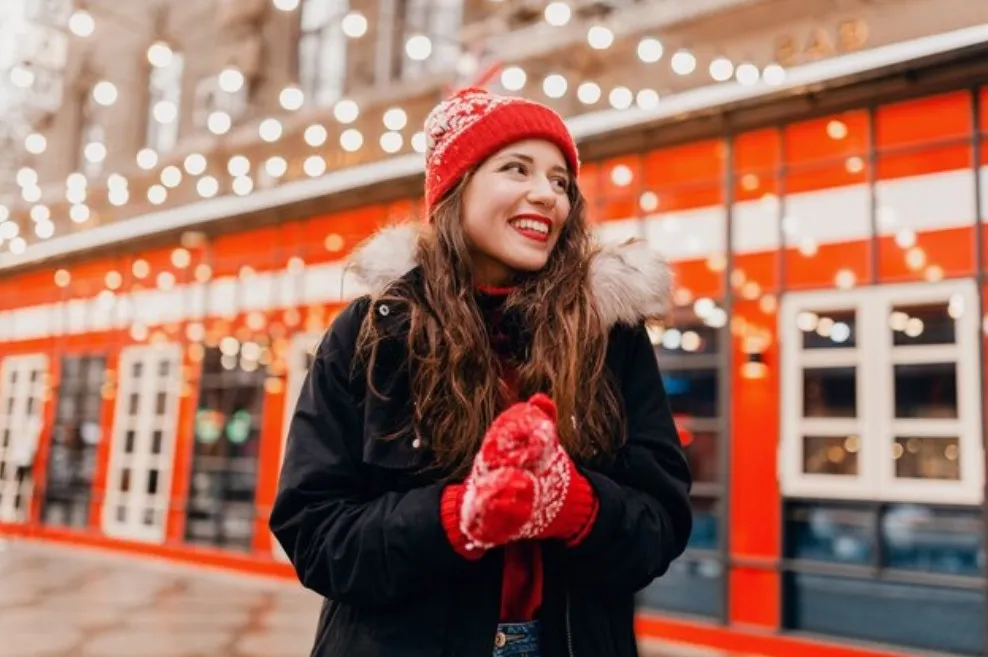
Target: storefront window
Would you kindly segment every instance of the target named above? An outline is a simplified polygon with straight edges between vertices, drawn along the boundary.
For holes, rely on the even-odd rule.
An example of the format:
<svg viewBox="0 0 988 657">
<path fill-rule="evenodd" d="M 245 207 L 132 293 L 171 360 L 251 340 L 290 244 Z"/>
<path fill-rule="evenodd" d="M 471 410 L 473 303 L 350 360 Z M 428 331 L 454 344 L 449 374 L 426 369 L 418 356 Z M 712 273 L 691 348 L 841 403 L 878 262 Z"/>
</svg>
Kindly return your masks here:
<svg viewBox="0 0 988 657">
<path fill-rule="evenodd" d="M 590 206 L 590 218 L 597 236 L 601 243 L 619 243 L 631 238 L 643 238 L 643 225 L 642 218 L 647 212 L 642 209 L 640 201 L 644 184 L 641 156 L 632 155 L 614 158 L 601 162 L 597 168 L 594 183 L 589 186 L 596 190 L 595 205 Z"/>
<path fill-rule="evenodd" d="M 780 466 L 784 494 L 795 497 L 818 497 L 960 504 L 981 503 L 984 475 L 978 364 L 970 355 L 975 353 L 979 319 L 974 312 L 978 293 L 970 280 L 929 284 L 876 287 L 858 292 L 791 294 L 785 299 L 781 319 L 783 350 L 782 393 L 783 437 Z"/>
<path fill-rule="evenodd" d="M 906 504 L 878 506 L 865 503 L 793 502 L 786 506 L 785 529 L 786 534 L 783 621 L 787 628 L 954 654 L 983 654 L 985 553 L 980 510 Z"/>
<path fill-rule="evenodd" d="M 781 193 L 781 133 L 774 128 L 741 134 L 733 142 L 733 168 L 732 245 L 734 264 L 731 281 L 738 295 L 745 300 L 756 301 L 776 292 L 780 286 L 780 273 L 781 218 L 784 207 L 784 197 Z"/>
<path fill-rule="evenodd" d="M 980 149 L 978 156 L 978 170 L 976 174 L 980 182 L 982 190 L 988 189 L 988 141 L 985 137 L 988 133 L 988 87 L 982 87 L 979 93 L 979 109 L 978 114 Z M 975 208 L 976 215 L 983 221 L 988 220 L 988 195 L 982 191 L 980 198 L 980 208 Z M 983 247 L 988 247 L 988 234 L 985 233 Z"/>
<path fill-rule="evenodd" d="M 988 133 L 988 87 L 982 87 L 979 93 L 980 97 L 978 117 L 979 129 L 982 134 Z M 986 161 L 983 157 L 982 162 Z"/>
<path fill-rule="evenodd" d="M 833 288 L 848 289 L 868 281 L 870 276 L 871 205 L 868 164 L 869 124 L 867 112 L 855 111 L 787 125 L 783 131 L 784 175 L 782 180 L 784 209 L 782 228 L 785 251 L 785 283 L 787 288 Z"/>
<path fill-rule="evenodd" d="M 62 359 L 59 386 L 56 392 L 56 406 L 42 514 L 45 524 L 83 528 L 88 525 L 89 509 L 98 446 L 102 439 L 101 413 L 102 405 L 102 388 L 105 376 L 106 360 L 104 356 L 89 355 L 85 356 L 67 356 Z"/>
<path fill-rule="evenodd" d="M 876 224 L 879 237 L 879 275 L 885 281 L 914 280 L 938 281 L 945 277 L 972 275 L 975 269 L 973 230 L 975 215 L 975 176 L 971 143 L 973 132 L 970 93 L 958 92 L 879 107 L 876 113 L 876 135 L 877 163 L 875 189 Z"/>
<path fill-rule="evenodd" d="M 719 551 L 724 541 L 722 526 L 724 510 L 722 452 L 725 446 L 725 401 L 721 392 L 723 372 L 721 346 L 725 324 L 710 319 L 719 309 L 715 303 L 713 311 L 701 304 L 702 318 L 692 309 L 682 309 L 669 327 L 651 331 L 664 384 L 694 478 L 692 497 L 694 517 L 694 526 L 686 554 L 670 568 L 670 572 L 645 589 L 640 596 L 639 602 L 643 609 L 665 610 L 719 618 L 724 612 L 724 565 Z"/>
<path fill-rule="evenodd" d="M 976 359 L 979 318 L 970 312 L 978 294 L 972 281 L 951 281 L 937 284 L 887 285 L 860 291 L 792 294 L 785 299 L 780 316 L 783 344 L 782 383 L 783 438 L 779 467 L 784 498 L 784 625 L 790 629 L 963 654 L 981 654 L 986 564 L 981 509 L 985 473 L 980 413 L 981 393 Z"/>
<path fill-rule="evenodd" d="M 726 264 L 727 232 L 724 190 L 725 144 L 720 140 L 711 140 L 661 149 L 648 154 L 644 160 L 643 178 L 638 200 L 645 223 L 644 232 L 651 246 L 667 257 L 677 278 L 677 303 L 684 306 L 700 299 L 719 298 L 723 296 Z"/>
</svg>

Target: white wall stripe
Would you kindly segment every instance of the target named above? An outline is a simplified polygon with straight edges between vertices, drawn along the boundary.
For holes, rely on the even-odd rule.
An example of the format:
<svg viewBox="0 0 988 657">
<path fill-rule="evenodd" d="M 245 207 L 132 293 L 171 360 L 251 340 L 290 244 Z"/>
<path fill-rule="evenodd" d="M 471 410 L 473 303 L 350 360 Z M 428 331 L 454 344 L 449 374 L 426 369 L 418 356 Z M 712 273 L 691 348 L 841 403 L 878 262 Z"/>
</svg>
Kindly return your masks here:
<svg viewBox="0 0 988 657">
<path fill-rule="evenodd" d="M 980 182 L 980 188 L 983 190 L 988 190 L 988 166 L 981 168 L 979 172 Z M 981 205 L 979 215 L 980 218 L 984 218 L 988 217 L 988 193 L 982 193 L 981 198 Z"/>
<path fill-rule="evenodd" d="M 879 233 L 884 234 L 893 233 L 902 228 L 909 228 L 919 231 L 950 228 L 971 225 L 975 220 L 975 177 L 972 170 L 958 170 L 926 175 L 920 180 L 913 178 L 888 181 L 879 181 L 876 185 L 876 201 L 881 209 L 879 216 Z M 988 169 L 982 168 L 982 183 L 988 182 Z"/>
<path fill-rule="evenodd" d="M 630 238 L 640 238 L 644 237 L 644 227 L 641 221 L 634 218 L 602 222 L 594 227 L 597 238 L 601 244 L 614 244 L 623 242 Z"/>
<path fill-rule="evenodd" d="M 726 246 L 726 208 L 722 206 L 711 206 L 679 212 L 660 213 L 649 215 L 645 220 L 645 235 L 650 245 L 672 261 L 690 260 L 704 258 L 713 253 L 723 253 Z"/>
<path fill-rule="evenodd" d="M 774 250 L 780 247 L 779 231 L 780 217 L 780 203 L 776 197 L 772 196 L 761 200 L 743 201 L 735 204 L 733 210 L 734 234 L 734 248 L 736 253 L 743 254 Z"/>
<path fill-rule="evenodd" d="M 811 239 L 819 244 L 836 243 L 859 240 L 868 238 L 871 232 L 870 213 L 871 203 L 867 185 L 861 184 L 830 190 L 817 191 L 786 197 L 786 211 L 783 220 L 783 229 L 791 243 L 797 243 L 803 239 Z"/>
</svg>

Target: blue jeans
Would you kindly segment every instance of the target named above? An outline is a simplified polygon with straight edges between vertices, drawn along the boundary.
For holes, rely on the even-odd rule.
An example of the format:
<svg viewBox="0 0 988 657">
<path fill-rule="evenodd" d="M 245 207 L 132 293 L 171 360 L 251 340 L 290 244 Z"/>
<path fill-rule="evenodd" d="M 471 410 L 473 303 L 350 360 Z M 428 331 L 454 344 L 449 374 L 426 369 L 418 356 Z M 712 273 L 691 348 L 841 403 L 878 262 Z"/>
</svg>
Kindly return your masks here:
<svg viewBox="0 0 988 657">
<path fill-rule="evenodd" d="M 540 627 L 539 620 L 519 623 L 502 623 L 498 625 L 494 643 L 493 657 L 541 657 L 540 644 Z"/>
</svg>

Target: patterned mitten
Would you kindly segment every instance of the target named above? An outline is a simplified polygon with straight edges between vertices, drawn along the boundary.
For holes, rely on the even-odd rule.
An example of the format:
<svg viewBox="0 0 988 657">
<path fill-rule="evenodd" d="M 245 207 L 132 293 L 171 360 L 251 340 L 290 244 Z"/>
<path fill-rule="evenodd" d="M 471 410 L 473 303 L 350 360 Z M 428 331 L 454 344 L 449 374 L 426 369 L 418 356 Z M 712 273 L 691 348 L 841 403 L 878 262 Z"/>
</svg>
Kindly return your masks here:
<svg viewBox="0 0 988 657">
<path fill-rule="evenodd" d="M 508 408 L 495 419 L 486 433 L 469 475 L 465 481 L 460 514 L 460 528 L 469 541 L 469 549 L 486 549 L 503 544 L 517 537 L 520 529 L 532 520 L 538 482 L 533 472 L 542 467 L 554 434 L 554 417 L 538 404 L 519 402 Z"/>
<path fill-rule="evenodd" d="M 593 491 L 558 441 L 556 429 L 556 406 L 545 394 L 537 394 L 527 402 L 514 405 L 497 418 L 486 435 L 472 471 L 466 482 L 461 513 L 461 529 L 475 548 L 488 548 L 513 540 L 558 538 L 569 541 L 580 536 L 595 514 L 596 500 Z"/>
<path fill-rule="evenodd" d="M 593 490 L 560 443 L 556 430 L 556 406 L 545 394 L 539 394 L 529 399 L 529 404 L 539 409 L 545 417 L 551 418 L 551 425 L 547 427 L 540 425 L 537 430 L 545 432 L 545 437 L 538 441 L 542 453 L 536 460 L 536 466 L 532 471 L 536 479 L 534 512 L 525 525 L 519 530 L 518 537 L 534 539 L 561 539 L 571 544 L 579 541 L 588 530 L 596 514 L 597 501 Z"/>
</svg>

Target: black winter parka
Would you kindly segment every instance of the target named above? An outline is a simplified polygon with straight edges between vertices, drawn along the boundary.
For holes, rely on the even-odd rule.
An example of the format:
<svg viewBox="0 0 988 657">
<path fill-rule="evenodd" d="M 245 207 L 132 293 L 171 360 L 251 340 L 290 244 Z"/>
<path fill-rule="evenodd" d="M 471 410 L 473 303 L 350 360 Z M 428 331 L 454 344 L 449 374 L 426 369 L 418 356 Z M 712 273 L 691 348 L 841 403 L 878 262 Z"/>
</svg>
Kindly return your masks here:
<svg viewBox="0 0 988 657">
<path fill-rule="evenodd" d="M 343 310 L 321 341 L 294 412 L 270 527 L 288 555 L 302 584 L 325 597 L 312 657 L 490 657 L 500 606 L 503 550 L 493 550 L 477 561 L 464 560 L 450 545 L 440 519 L 441 482 L 420 473 L 428 462 L 428 448 L 412 438 L 405 345 L 407 312 L 398 304 L 364 295 Z M 543 603 L 540 613 L 543 657 L 632 657 L 637 654 L 633 625 L 635 593 L 664 573 L 684 549 L 691 530 L 690 473 L 680 445 L 650 340 L 639 318 L 661 309 L 669 275 L 656 256 L 639 246 L 625 245 L 598 254 L 591 279 L 600 315 L 611 326 L 606 360 L 626 412 L 627 439 L 616 457 L 578 465 L 597 495 L 600 510 L 586 541 L 571 549 L 554 540 L 543 542 Z M 398 244 L 401 228 L 382 235 L 357 255 L 356 268 L 373 291 L 401 276 L 414 283 L 418 272 L 407 258 L 381 258 L 381 239 Z M 372 377 L 382 397 L 367 391 L 365 368 L 353 365 L 357 336 L 367 316 L 377 323 L 385 336 Z M 524 329 L 517 329 L 511 343 L 524 354 Z"/>
</svg>

